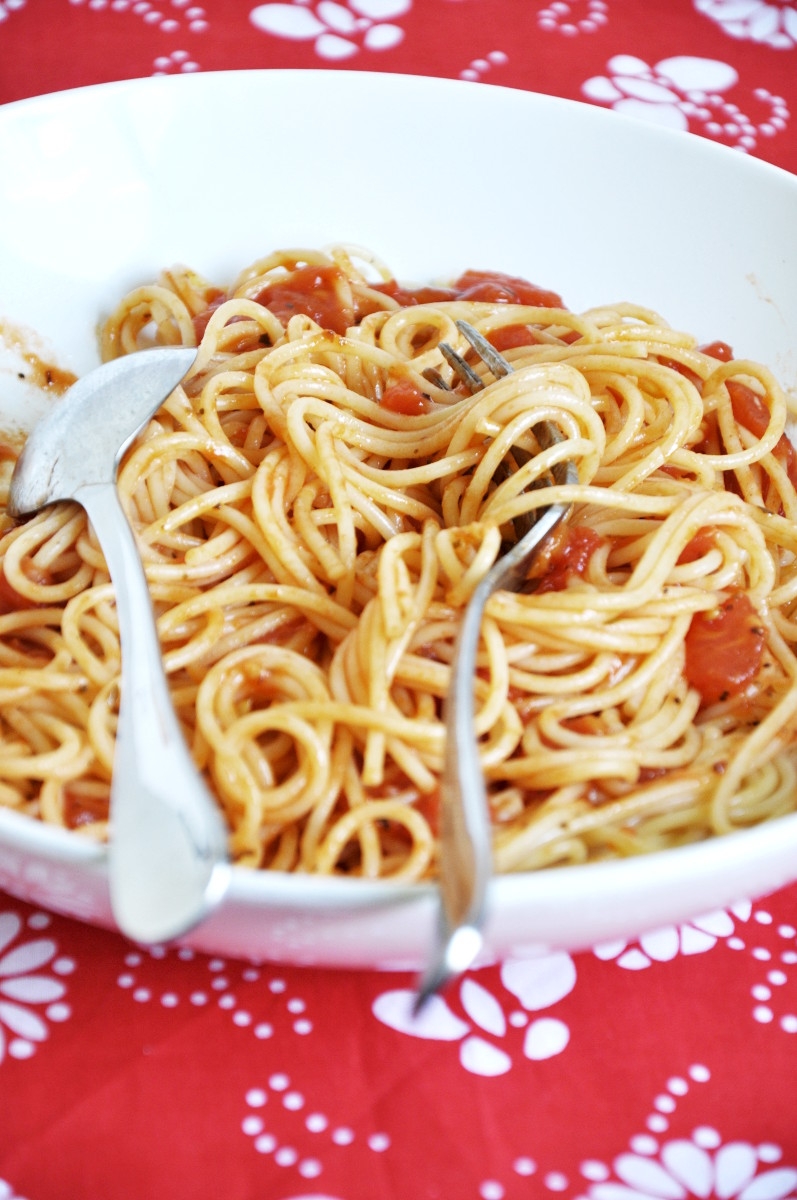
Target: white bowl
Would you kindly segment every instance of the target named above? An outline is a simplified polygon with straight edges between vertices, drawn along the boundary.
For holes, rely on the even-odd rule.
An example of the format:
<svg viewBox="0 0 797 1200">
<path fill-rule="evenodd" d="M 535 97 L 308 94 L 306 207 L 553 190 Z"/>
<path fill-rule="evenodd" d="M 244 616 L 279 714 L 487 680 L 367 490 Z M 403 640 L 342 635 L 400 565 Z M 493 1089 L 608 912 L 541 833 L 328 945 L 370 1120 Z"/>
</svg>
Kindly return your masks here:
<svg viewBox="0 0 797 1200">
<path fill-rule="evenodd" d="M 768 364 L 788 388 L 797 385 L 797 178 L 691 135 L 656 129 L 588 106 L 479 84 L 363 73 L 278 71 L 221 73 L 126 82 L 42 97 L 0 108 L 0 328 L 7 344 L 0 354 L 3 426 L 28 425 L 36 412 L 33 394 L 16 379 L 21 348 L 79 374 L 97 363 L 95 326 L 126 290 L 180 260 L 218 281 L 228 281 L 247 262 L 276 247 L 348 241 L 373 248 L 406 281 L 423 282 L 474 267 L 508 271 L 557 290 L 574 309 L 627 298 L 658 310 L 673 324 Z M 797 877 L 797 815 L 724 838 L 639 859 L 502 877 L 492 885 L 487 933 L 490 953 L 498 957 L 579 948 L 610 939 L 623 939 L 776 889 Z M 339 879 L 328 880 L 237 869 L 225 904 L 186 940 L 201 950 L 259 959 L 380 968 L 421 965 L 430 946 L 436 912 L 433 889 Z M 78 837 L 0 810 L 0 886 L 21 898 L 100 925 L 112 926 L 104 850 Z"/>
</svg>

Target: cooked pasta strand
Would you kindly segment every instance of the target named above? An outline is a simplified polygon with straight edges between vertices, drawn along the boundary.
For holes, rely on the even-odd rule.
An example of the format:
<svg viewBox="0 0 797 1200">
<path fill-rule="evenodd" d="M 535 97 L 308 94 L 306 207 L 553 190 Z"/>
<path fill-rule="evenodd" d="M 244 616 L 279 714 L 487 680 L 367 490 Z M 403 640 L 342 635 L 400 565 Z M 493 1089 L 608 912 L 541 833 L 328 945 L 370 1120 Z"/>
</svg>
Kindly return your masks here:
<svg viewBox="0 0 797 1200">
<path fill-rule="evenodd" d="M 521 593 L 496 593 L 487 606 L 474 685 L 475 723 L 493 818 L 496 869 L 514 871 L 662 850 L 774 818 L 797 807 L 797 457 L 785 437 L 791 406 L 770 371 L 718 344 L 705 349 L 650 310 L 624 302 L 575 315 L 549 294 L 506 276 L 469 271 L 451 287 L 406 291 L 368 250 L 340 247 L 276 251 L 245 268 L 227 289 L 178 266 L 126 296 L 103 325 L 100 342 L 104 359 L 155 344 L 198 345 L 197 365 L 124 456 L 118 486 L 141 547 L 175 706 L 197 762 L 226 813 L 234 859 L 248 867 L 411 880 L 435 875 L 438 790 L 444 747 L 443 711 L 458 623 L 469 595 L 515 533 L 513 521 L 557 499 L 573 504 L 571 523 L 542 553 Z M 105 839 L 121 654 L 112 589 L 101 552 L 80 508 L 62 503 L 17 526 L 4 518 L 0 540 L 0 804 Z M 468 354 L 455 321 L 466 318 L 503 350 L 515 370 L 498 381 L 474 361 L 483 390 L 465 395 L 438 346 L 444 340 Z M 556 486 L 549 471 L 563 457 L 577 463 L 579 484 Z M 542 419 L 557 425 L 563 440 L 542 450 L 534 430 Z"/>
</svg>

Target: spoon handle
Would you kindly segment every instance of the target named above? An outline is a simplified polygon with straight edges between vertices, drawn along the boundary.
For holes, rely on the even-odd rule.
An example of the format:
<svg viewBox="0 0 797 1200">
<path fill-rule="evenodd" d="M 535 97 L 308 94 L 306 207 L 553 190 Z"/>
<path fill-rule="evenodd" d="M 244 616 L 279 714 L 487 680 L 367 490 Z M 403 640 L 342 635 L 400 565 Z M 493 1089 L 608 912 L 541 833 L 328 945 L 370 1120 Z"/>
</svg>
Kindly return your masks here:
<svg viewBox="0 0 797 1200">
<path fill-rule="evenodd" d="M 103 551 L 115 591 L 121 646 L 120 700 L 111 799 L 109 860 L 111 904 L 120 931 L 137 941 L 148 944 L 168 941 L 190 930 L 222 896 L 228 885 L 227 832 L 218 806 L 203 781 L 191 757 L 173 707 L 165 677 L 153 610 L 140 554 L 114 484 L 98 483 L 81 487 L 75 497 L 85 509 Z"/>
</svg>

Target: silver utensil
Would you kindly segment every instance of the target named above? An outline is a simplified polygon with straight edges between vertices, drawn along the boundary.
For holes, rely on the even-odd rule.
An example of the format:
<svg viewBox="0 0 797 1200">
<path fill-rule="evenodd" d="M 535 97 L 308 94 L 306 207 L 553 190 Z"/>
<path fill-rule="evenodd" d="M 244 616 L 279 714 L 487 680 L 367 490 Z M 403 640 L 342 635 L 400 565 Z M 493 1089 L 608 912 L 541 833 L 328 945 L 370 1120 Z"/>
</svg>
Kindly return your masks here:
<svg viewBox="0 0 797 1200">
<path fill-rule="evenodd" d="M 222 898 L 228 883 L 227 832 L 219 809 L 192 760 L 170 698 L 143 564 L 116 489 L 116 473 L 121 454 L 193 365 L 195 349 L 159 348 L 139 352 L 107 363 L 79 380 L 30 433 L 13 473 L 8 509 L 12 516 L 28 515 L 57 500 L 75 500 L 85 509 L 103 551 L 115 590 L 121 645 L 120 701 L 111 794 L 109 864 L 112 911 L 121 931 L 141 943 L 165 943 L 190 930 Z"/>
<path fill-rule="evenodd" d="M 548 537 L 572 509 L 569 503 L 555 503 L 539 510 L 533 524 L 497 561 L 476 587 L 466 607 L 455 647 L 450 687 L 445 706 L 446 744 L 441 789 L 441 819 L 439 843 L 439 913 L 433 954 L 418 984 L 414 1009 L 419 1012 L 429 997 L 473 965 L 482 947 L 487 891 L 492 872 L 492 834 L 487 795 L 474 722 L 474 682 L 480 633 L 485 605 L 497 590 L 518 590 L 525 580 L 532 560 Z M 496 378 L 511 373 L 511 365 L 473 326 L 458 320 L 457 327 Z M 439 349 L 472 393 L 485 386 L 479 374 L 451 347 L 444 343 Z M 548 420 L 535 425 L 535 437 L 544 449 L 563 439 L 557 427 Z M 557 484 L 576 484 L 579 478 L 574 462 L 564 460 L 551 469 Z"/>
</svg>

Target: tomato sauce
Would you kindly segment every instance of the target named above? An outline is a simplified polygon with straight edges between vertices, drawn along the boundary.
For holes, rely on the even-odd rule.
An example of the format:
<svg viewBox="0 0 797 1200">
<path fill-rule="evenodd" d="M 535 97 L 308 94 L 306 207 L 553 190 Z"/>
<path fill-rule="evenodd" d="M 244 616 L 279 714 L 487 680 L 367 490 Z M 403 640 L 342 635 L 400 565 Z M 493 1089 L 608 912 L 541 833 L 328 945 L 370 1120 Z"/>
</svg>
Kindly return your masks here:
<svg viewBox="0 0 797 1200">
<path fill-rule="evenodd" d="M 431 793 L 422 793 L 414 803 L 414 807 L 427 822 L 433 835 L 438 838 L 440 832 L 441 810 L 441 800 L 439 788 L 435 788 Z"/>
<path fill-rule="evenodd" d="M 682 551 L 677 560 L 679 564 L 687 564 L 695 561 L 705 556 L 715 545 L 715 538 L 713 529 L 702 529 L 689 541 Z"/>
<path fill-rule="evenodd" d="M 497 328 L 489 333 L 488 339 L 495 349 L 501 352 L 511 349 L 534 344 L 535 340 L 533 332 L 525 325 L 511 325 Z"/>
<path fill-rule="evenodd" d="M 770 413 L 762 398 L 746 384 L 732 378 L 725 381 L 730 398 L 735 422 L 760 439 L 769 427 Z M 713 455 L 721 455 L 724 451 L 716 414 L 708 412 L 703 422 L 703 432 L 700 442 L 693 448 L 698 452 Z M 797 453 L 790 439 L 784 434 L 773 449 L 773 453 L 783 466 L 792 485 L 797 488 Z M 699 346 L 701 352 L 722 362 L 731 362 L 734 356 L 731 346 L 726 342 L 718 340 Z M 684 365 L 661 357 L 659 361 L 690 379 L 702 393 L 702 380 Z M 739 491 L 732 473 L 726 477 L 726 488 L 731 491 Z"/>
<path fill-rule="evenodd" d="M 421 415 L 429 410 L 431 402 L 429 396 L 424 393 L 408 379 L 391 383 L 385 390 L 380 401 L 380 407 L 398 414 L 409 416 Z"/>
<path fill-rule="evenodd" d="M 66 785 L 63 792 L 63 811 L 66 827 L 73 830 L 99 822 L 109 820 L 109 797 L 91 795 L 77 789 L 73 789 Z"/>
<path fill-rule="evenodd" d="M 560 296 L 555 292 L 545 289 L 522 278 L 495 271 L 467 270 L 453 285 L 458 299 L 469 301 L 484 301 L 490 303 L 520 304 L 529 306 L 561 309 L 565 307 Z"/>
<path fill-rule="evenodd" d="M 284 324 L 293 316 L 299 314 L 308 316 L 323 328 L 342 335 L 354 320 L 354 311 L 350 304 L 345 303 L 341 291 L 345 276 L 338 266 L 305 265 L 295 269 L 284 278 L 268 284 L 252 298 L 265 306 Z"/>
<path fill-rule="evenodd" d="M 419 304 L 458 300 L 481 301 L 491 303 L 520 304 L 535 307 L 564 308 L 563 301 L 557 293 L 540 287 L 522 278 L 496 271 L 476 270 L 467 270 L 449 287 L 432 287 L 426 286 L 415 289 L 402 287 L 394 280 L 375 285 L 375 289 L 389 296 L 403 307 Z"/>
<path fill-rule="evenodd" d="M 22 610 L 41 607 L 39 603 L 19 593 L 8 580 L 5 574 L 4 565 L 0 562 L 0 615 L 4 615 Z M 49 573 L 42 571 L 29 571 L 30 575 L 35 577 L 35 582 L 45 586 L 53 581 Z"/>
<path fill-rule="evenodd" d="M 215 312 L 228 298 L 227 292 L 219 291 L 210 297 L 208 307 L 198 314 L 193 317 L 192 321 L 197 342 L 198 344 L 204 335 L 209 322 Z"/>
<path fill-rule="evenodd" d="M 729 344 L 723 341 L 712 341 L 714 342 L 704 344 L 699 347 L 700 351 L 706 355 L 720 361 L 727 362 L 733 360 L 733 351 Z"/>
<path fill-rule="evenodd" d="M 458 299 L 455 289 L 446 287 L 423 286 L 416 288 L 403 287 L 395 279 L 373 285 L 374 290 L 391 298 L 401 307 L 409 307 L 420 304 L 444 302 Z"/>
<path fill-rule="evenodd" d="M 61 396 L 76 382 L 77 376 L 71 371 L 43 358 L 33 344 L 34 336 L 29 330 L 14 326 L 2 318 L 0 322 L 0 340 L 19 355 L 24 365 L 19 372 L 19 377 L 43 392 L 56 396 Z"/>
<path fill-rule="evenodd" d="M 573 526 L 565 529 L 553 545 L 550 554 L 544 562 L 543 571 L 539 577 L 535 591 L 541 593 L 564 590 L 572 576 L 584 577 L 593 553 L 604 544 L 604 539 L 591 528 L 579 526 Z"/>
<path fill-rule="evenodd" d="M 302 314 L 311 318 L 321 327 L 341 335 L 357 320 L 358 315 L 347 299 L 346 277 L 337 265 L 307 265 L 297 267 L 282 277 L 268 283 L 252 298 L 266 307 L 284 324 L 294 315 Z M 467 270 L 449 287 L 425 286 L 415 288 L 402 286 L 394 279 L 371 285 L 372 290 L 389 297 L 401 307 L 460 300 L 564 309 L 563 301 L 558 294 L 519 277 L 496 271 Z M 498 350 L 535 343 L 533 333 L 523 324 L 496 330 L 490 339 Z M 219 291 L 210 295 L 207 308 L 193 317 L 193 325 L 197 342 L 201 340 L 214 313 L 228 298 L 226 293 Z M 410 414 L 425 411 L 417 399 L 408 402 Z M 400 406 L 403 402 L 396 394 L 394 401 Z"/>
<path fill-rule="evenodd" d="M 742 592 L 734 592 L 714 611 L 696 613 L 692 618 L 685 642 L 685 673 L 688 683 L 700 693 L 703 705 L 708 706 L 740 694 L 756 678 L 762 663 L 765 641 L 765 635 L 758 616 L 748 596 Z"/>
<path fill-rule="evenodd" d="M 732 412 L 737 423 L 759 438 L 765 433 L 770 421 L 769 411 L 761 398 L 746 385 L 738 381 L 730 379 L 725 382 L 731 399 Z M 784 468 L 792 485 L 797 488 L 797 454 L 789 438 L 783 433 L 772 452 Z"/>
<path fill-rule="evenodd" d="M 760 439 L 769 426 L 770 413 L 761 397 L 745 384 L 737 380 L 729 379 L 725 381 L 730 398 L 733 415 L 738 425 Z M 703 433 L 700 441 L 694 448 L 699 452 L 719 456 L 724 450 L 716 414 L 708 412 L 703 423 Z M 797 453 L 787 434 L 782 434 L 772 451 L 775 457 L 782 465 L 792 486 L 797 487 Z M 726 480 L 727 490 L 736 490 L 730 475 Z"/>
</svg>

